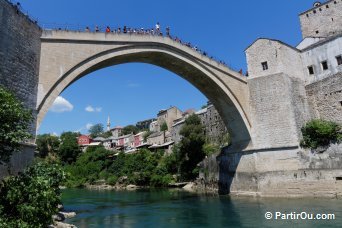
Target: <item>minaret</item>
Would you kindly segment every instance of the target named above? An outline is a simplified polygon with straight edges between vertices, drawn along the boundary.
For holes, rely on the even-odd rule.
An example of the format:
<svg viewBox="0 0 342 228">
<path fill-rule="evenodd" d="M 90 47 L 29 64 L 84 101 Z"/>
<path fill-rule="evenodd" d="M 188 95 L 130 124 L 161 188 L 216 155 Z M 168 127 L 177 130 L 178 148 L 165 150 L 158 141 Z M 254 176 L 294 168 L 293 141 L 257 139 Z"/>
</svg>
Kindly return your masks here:
<svg viewBox="0 0 342 228">
<path fill-rule="evenodd" d="M 110 125 L 111 125 L 110 121 L 110 117 L 108 115 L 107 124 L 107 131 L 110 131 Z"/>
</svg>

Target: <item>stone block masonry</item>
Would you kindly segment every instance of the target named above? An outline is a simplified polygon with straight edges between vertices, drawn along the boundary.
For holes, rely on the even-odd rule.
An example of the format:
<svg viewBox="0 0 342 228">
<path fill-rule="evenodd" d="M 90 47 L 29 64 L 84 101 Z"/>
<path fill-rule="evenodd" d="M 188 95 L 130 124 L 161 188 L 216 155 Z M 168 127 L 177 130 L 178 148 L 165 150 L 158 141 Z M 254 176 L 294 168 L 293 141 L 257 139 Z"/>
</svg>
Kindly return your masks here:
<svg viewBox="0 0 342 228">
<path fill-rule="evenodd" d="M 252 131 L 252 140 L 254 149 L 265 148 L 274 148 L 294 146 L 298 146 L 300 137 L 300 129 L 302 125 L 309 117 L 306 113 L 308 113 L 308 106 L 306 103 L 304 85 L 300 79 L 290 77 L 285 74 L 281 73 L 272 75 L 249 79 L 248 84 L 250 91 L 250 101 L 251 119 L 253 124 Z"/>
<path fill-rule="evenodd" d="M 23 102 L 24 106 L 32 111 L 34 119 L 31 125 L 30 132 L 34 137 L 36 133 L 36 118 L 37 114 L 36 110 L 38 77 L 39 73 L 40 51 L 40 39 L 42 32 L 41 28 L 38 26 L 25 15 L 19 11 L 15 6 L 11 5 L 7 0 L 0 0 L 0 84 L 15 93 L 16 96 Z M 33 137 L 31 144 L 24 144 L 23 147 L 22 152 L 14 154 L 11 160 L 12 169 L 12 173 L 16 173 L 21 170 L 32 161 L 35 147 L 33 143 L 35 138 Z M 7 175 L 7 170 L 5 166 L 0 166 L 0 179 Z"/>
<path fill-rule="evenodd" d="M 11 90 L 24 103 L 25 107 L 31 109 L 33 113 L 35 119 L 36 117 L 37 89 L 39 72 L 40 50 L 40 38 L 43 30 L 15 7 L 5 0 L 0 0 L 0 80 L 0 84 Z M 35 136 L 36 126 L 35 121 L 33 121 L 31 128 L 31 133 Z"/>
<path fill-rule="evenodd" d="M 306 91 L 309 103 L 311 108 L 311 112 L 314 118 L 318 118 L 326 120 L 333 121 L 337 123 L 342 124 L 342 72 L 341 72 L 334 75 L 306 86 Z"/>
</svg>

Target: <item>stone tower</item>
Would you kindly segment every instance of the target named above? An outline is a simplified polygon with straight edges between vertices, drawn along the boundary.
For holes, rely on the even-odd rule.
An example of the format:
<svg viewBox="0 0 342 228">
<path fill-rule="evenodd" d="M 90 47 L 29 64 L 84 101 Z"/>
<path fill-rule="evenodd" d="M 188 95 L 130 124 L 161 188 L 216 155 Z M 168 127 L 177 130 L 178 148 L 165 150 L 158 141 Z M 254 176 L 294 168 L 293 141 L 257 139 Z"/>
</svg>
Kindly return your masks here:
<svg viewBox="0 0 342 228">
<path fill-rule="evenodd" d="M 300 19 L 302 34 L 303 38 L 310 37 L 328 37 L 334 35 L 340 34 L 342 31 L 341 25 L 342 23 L 342 2 L 339 0 L 330 0 L 323 3 L 319 2 L 315 2 L 312 8 L 304 12 L 299 15 Z"/>
</svg>

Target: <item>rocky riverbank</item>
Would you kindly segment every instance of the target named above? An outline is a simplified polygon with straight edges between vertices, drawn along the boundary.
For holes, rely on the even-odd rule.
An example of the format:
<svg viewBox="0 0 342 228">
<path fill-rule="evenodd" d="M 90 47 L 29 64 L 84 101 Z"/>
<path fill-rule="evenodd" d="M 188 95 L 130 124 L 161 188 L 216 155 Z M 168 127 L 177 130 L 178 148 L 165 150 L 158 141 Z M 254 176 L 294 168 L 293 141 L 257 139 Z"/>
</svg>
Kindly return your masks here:
<svg viewBox="0 0 342 228">
<path fill-rule="evenodd" d="M 76 226 L 71 224 L 65 223 L 63 222 L 65 219 L 72 218 L 76 216 L 76 213 L 74 212 L 67 212 L 63 211 L 63 205 L 59 205 L 58 207 L 60 211 L 55 215 L 53 215 L 53 224 L 48 227 L 51 228 L 76 228 Z"/>
</svg>

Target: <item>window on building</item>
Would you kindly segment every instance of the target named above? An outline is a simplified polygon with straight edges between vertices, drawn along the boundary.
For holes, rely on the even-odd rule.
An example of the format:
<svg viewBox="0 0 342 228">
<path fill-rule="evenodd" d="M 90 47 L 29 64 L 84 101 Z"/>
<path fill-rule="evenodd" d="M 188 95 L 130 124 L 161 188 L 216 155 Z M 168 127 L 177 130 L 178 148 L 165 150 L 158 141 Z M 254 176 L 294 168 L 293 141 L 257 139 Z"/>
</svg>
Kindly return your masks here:
<svg viewBox="0 0 342 228">
<path fill-rule="evenodd" d="M 313 10 L 314 15 L 316 12 L 316 10 Z"/>
<path fill-rule="evenodd" d="M 263 62 L 261 63 L 262 67 L 262 69 L 265 70 L 263 71 L 268 70 L 268 64 L 266 60 L 265 62 Z"/>
<path fill-rule="evenodd" d="M 313 75 L 314 74 L 314 70 L 313 66 L 308 66 L 308 69 L 309 75 Z"/>
<path fill-rule="evenodd" d="M 326 8 L 329 8 L 329 5 L 326 5 Z"/>
<path fill-rule="evenodd" d="M 338 65 L 342 65 L 342 56 L 340 55 L 338 56 L 336 56 L 337 64 Z"/>
<path fill-rule="evenodd" d="M 319 31 L 318 30 L 314 31 L 317 33 L 315 34 L 319 34 Z"/>
<path fill-rule="evenodd" d="M 307 17 L 309 17 L 309 14 L 306 14 Z"/>
<path fill-rule="evenodd" d="M 321 7 L 320 9 L 319 7 L 319 11 L 322 11 Z"/>
<path fill-rule="evenodd" d="M 323 70 L 327 70 L 328 68 L 328 66 L 327 61 L 323 61 L 322 63 L 321 61 L 322 68 Z"/>
</svg>

